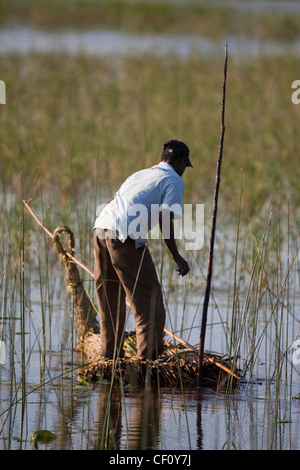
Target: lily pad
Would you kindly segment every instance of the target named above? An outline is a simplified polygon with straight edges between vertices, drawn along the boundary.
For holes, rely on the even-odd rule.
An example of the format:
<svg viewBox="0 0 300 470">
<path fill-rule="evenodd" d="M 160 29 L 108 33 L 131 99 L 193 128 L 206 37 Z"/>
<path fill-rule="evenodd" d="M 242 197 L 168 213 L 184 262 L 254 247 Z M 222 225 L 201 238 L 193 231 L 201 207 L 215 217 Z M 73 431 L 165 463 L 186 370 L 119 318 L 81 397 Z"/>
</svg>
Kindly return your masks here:
<svg viewBox="0 0 300 470">
<path fill-rule="evenodd" d="M 38 443 L 42 443 L 45 444 L 50 442 L 56 439 L 57 436 L 50 431 L 46 430 L 38 430 L 31 435 L 30 439 L 30 443 L 32 443 L 36 448 Z"/>
</svg>

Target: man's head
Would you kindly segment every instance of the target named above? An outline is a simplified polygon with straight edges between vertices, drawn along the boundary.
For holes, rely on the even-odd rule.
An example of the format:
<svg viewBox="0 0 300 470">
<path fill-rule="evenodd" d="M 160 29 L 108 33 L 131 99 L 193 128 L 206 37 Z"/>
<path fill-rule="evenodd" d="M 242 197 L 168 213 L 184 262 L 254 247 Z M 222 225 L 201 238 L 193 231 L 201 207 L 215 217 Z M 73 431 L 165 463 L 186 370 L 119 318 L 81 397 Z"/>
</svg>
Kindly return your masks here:
<svg viewBox="0 0 300 470">
<path fill-rule="evenodd" d="M 163 147 L 161 155 L 161 160 L 170 164 L 181 177 L 186 167 L 188 166 L 192 167 L 189 157 L 189 149 L 186 144 L 178 140 L 174 139 L 166 142 Z"/>
</svg>

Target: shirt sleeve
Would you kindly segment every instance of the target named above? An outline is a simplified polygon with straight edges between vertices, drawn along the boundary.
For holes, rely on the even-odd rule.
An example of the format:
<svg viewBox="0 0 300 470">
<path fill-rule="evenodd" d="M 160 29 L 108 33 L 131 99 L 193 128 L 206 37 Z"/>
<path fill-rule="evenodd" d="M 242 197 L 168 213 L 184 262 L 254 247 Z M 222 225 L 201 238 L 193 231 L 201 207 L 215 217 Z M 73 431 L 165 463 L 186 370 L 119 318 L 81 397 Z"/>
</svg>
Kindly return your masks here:
<svg viewBox="0 0 300 470">
<path fill-rule="evenodd" d="M 184 183 L 182 179 L 177 182 L 171 182 L 164 188 L 162 200 L 160 207 L 161 210 L 168 210 L 174 214 L 174 219 L 178 219 L 182 217 L 182 207 L 184 192 Z"/>
</svg>

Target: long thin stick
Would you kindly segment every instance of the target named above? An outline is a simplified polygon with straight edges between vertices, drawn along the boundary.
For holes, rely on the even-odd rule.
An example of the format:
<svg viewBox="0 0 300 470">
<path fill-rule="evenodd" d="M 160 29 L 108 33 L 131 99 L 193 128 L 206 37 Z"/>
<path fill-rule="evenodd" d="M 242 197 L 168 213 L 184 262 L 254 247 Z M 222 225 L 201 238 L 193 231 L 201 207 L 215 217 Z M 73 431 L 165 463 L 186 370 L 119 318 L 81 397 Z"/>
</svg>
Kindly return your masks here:
<svg viewBox="0 0 300 470">
<path fill-rule="evenodd" d="M 52 238 L 53 238 L 53 234 L 44 226 L 30 207 L 28 203 L 30 201 L 27 201 L 23 200 L 23 203 L 28 211 L 32 216 L 41 228 Z M 66 254 L 73 262 L 77 264 L 83 269 L 87 272 L 93 277 L 94 277 L 94 275 L 92 271 L 87 267 L 79 260 L 72 255 L 68 250 L 65 250 Z"/>
<path fill-rule="evenodd" d="M 226 41 L 225 50 L 225 61 L 224 68 L 223 89 L 221 107 L 221 132 L 219 144 L 219 152 L 216 173 L 215 192 L 214 190 L 213 209 L 209 253 L 208 270 L 207 272 L 206 287 L 203 308 L 202 320 L 199 345 L 198 360 L 197 385 L 199 388 L 202 384 L 203 368 L 204 347 L 206 328 L 208 308 L 211 288 L 211 284 L 213 264 L 213 257 L 216 222 L 217 216 L 218 196 L 220 183 L 221 165 L 222 159 L 225 128 L 224 120 L 225 112 L 225 97 L 226 89 L 227 67 L 227 43 Z"/>
<path fill-rule="evenodd" d="M 223 364 L 222 364 L 213 357 L 211 357 L 206 354 L 204 354 L 205 358 L 210 362 L 213 363 L 225 371 L 230 375 L 234 377 L 239 380 L 240 378 L 239 376 L 234 373 L 227 367 Z M 181 338 L 174 333 L 165 328 L 164 329 L 165 333 L 169 335 L 178 341 L 187 348 L 197 353 L 198 351 L 196 348 Z"/>
</svg>

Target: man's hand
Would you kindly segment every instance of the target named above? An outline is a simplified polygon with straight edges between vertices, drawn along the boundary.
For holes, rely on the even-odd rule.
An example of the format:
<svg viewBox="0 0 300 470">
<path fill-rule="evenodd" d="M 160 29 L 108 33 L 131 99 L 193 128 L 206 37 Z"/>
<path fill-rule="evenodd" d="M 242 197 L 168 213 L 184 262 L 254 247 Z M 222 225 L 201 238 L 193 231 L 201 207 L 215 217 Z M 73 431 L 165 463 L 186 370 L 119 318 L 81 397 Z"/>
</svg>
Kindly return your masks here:
<svg viewBox="0 0 300 470">
<path fill-rule="evenodd" d="M 177 272 L 178 270 L 179 275 L 184 276 L 188 273 L 190 269 L 188 264 L 186 260 L 180 255 L 177 248 L 176 241 L 174 235 L 174 231 L 173 220 L 174 214 L 164 210 L 159 213 L 159 219 L 160 227 L 163 234 L 162 226 L 162 222 L 163 214 L 164 212 L 165 222 L 169 224 L 169 238 L 164 238 L 164 240 L 173 257 L 173 261 L 174 260 L 178 267 Z"/>
<path fill-rule="evenodd" d="M 178 275 L 184 276 L 188 273 L 190 269 L 188 264 L 186 260 L 178 253 L 173 258 L 176 263 L 178 267 L 177 272 L 180 274 Z"/>
</svg>

